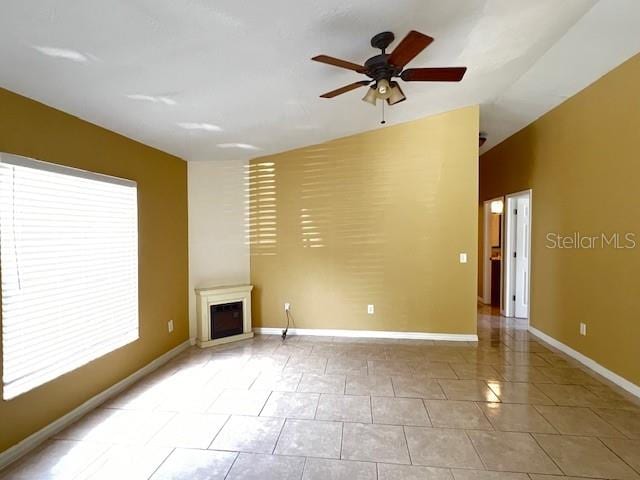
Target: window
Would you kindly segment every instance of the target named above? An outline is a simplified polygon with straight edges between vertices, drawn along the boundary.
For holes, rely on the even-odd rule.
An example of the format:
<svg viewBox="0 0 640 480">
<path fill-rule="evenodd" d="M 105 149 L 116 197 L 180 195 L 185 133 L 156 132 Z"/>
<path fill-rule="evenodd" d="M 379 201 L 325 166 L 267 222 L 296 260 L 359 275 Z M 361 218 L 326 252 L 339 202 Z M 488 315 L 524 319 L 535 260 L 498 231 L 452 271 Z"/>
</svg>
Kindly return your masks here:
<svg viewBox="0 0 640 480">
<path fill-rule="evenodd" d="M 0 158 L 0 249 L 2 300 L 3 399 L 10 399 L 83 365 L 138 338 L 138 295 L 137 186 L 134 182 L 1 153 Z"/>
</svg>

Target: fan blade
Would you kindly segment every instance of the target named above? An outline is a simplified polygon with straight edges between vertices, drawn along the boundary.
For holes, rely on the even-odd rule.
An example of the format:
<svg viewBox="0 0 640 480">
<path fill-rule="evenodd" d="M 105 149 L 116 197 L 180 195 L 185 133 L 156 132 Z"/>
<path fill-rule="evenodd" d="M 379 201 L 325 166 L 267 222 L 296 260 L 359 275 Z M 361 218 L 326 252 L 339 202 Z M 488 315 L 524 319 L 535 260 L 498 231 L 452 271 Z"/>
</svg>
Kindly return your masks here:
<svg viewBox="0 0 640 480">
<path fill-rule="evenodd" d="M 453 82 L 458 82 L 462 79 L 467 69 L 466 67 L 446 67 L 442 68 L 417 68 L 404 70 L 400 76 L 403 80 L 408 82 L 415 81 Z"/>
<path fill-rule="evenodd" d="M 322 98 L 332 98 L 334 97 L 355 89 L 367 85 L 372 82 L 369 80 L 364 80 L 366 81 L 361 81 L 350 84 L 337 89 L 326 93 L 320 96 Z"/>
<path fill-rule="evenodd" d="M 365 73 L 367 69 L 363 66 L 347 61 L 339 59 L 325 55 L 319 55 L 312 58 L 311 60 L 347 69 L 353 70 L 360 73 Z"/>
<path fill-rule="evenodd" d="M 416 56 L 426 48 L 434 39 L 417 31 L 410 31 L 396 47 L 393 51 L 388 59 L 389 63 L 398 67 L 403 67 L 411 61 Z"/>
</svg>

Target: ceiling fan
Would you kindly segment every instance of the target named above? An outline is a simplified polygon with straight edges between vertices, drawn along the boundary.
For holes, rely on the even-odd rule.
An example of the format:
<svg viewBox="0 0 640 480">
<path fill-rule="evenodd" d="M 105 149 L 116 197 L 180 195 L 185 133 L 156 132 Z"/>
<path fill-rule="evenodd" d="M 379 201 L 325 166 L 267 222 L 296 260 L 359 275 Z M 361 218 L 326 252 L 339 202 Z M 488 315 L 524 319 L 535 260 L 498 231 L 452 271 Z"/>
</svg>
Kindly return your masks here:
<svg viewBox="0 0 640 480">
<path fill-rule="evenodd" d="M 410 31 L 389 55 L 385 52 L 387 48 L 395 39 L 393 32 L 383 32 L 376 35 L 371 39 L 372 47 L 380 49 L 381 53 L 370 58 L 361 65 L 325 55 L 318 55 L 311 59 L 315 61 L 355 71 L 366 75 L 370 79 L 355 82 L 323 94 L 320 98 L 332 98 L 363 86 L 370 86 L 362 100 L 375 106 L 378 99 L 385 101 L 391 105 L 407 100 L 399 85 L 393 78 L 399 78 L 407 82 L 421 81 L 426 82 L 457 82 L 463 79 L 467 67 L 421 68 L 403 68 L 432 42 L 433 38 L 416 31 Z"/>
</svg>

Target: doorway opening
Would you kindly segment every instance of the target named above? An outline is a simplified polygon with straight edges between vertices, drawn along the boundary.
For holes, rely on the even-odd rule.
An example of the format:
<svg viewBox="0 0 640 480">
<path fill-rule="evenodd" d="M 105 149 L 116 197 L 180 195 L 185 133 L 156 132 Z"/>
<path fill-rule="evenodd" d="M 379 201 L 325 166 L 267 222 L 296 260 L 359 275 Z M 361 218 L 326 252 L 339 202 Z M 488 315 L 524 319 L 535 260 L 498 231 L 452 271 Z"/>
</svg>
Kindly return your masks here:
<svg viewBox="0 0 640 480">
<path fill-rule="evenodd" d="M 505 230 L 504 253 L 504 279 L 502 303 L 503 302 L 502 314 L 507 317 L 514 317 L 524 319 L 529 319 L 530 289 L 531 247 L 531 190 L 506 195 L 505 199 L 504 218 Z"/>
<path fill-rule="evenodd" d="M 504 229 L 503 211 L 504 209 L 504 197 L 498 197 L 484 202 L 484 209 L 483 260 L 483 282 L 482 303 L 503 310 L 502 300 L 503 294 L 503 261 Z"/>
</svg>

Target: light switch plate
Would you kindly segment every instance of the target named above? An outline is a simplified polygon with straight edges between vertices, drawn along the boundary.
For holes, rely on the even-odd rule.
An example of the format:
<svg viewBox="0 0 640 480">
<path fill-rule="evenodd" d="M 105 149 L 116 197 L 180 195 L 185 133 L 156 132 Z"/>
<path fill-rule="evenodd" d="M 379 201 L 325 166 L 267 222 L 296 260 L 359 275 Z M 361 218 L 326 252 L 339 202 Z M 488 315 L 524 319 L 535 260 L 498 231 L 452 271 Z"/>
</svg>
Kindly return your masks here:
<svg viewBox="0 0 640 480">
<path fill-rule="evenodd" d="M 174 328 L 173 320 L 169 320 L 168 323 L 168 330 L 170 333 L 173 332 Z"/>
<path fill-rule="evenodd" d="M 367 313 L 370 314 L 374 314 L 375 310 L 375 308 L 373 304 L 369 304 L 367 307 Z"/>
<path fill-rule="evenodd" d="M 460 254 L 459 259 L 460 263 L 467 263 L 467 253 L 463 253 L 465 252 L 461 253 Z"/>
</svg>

